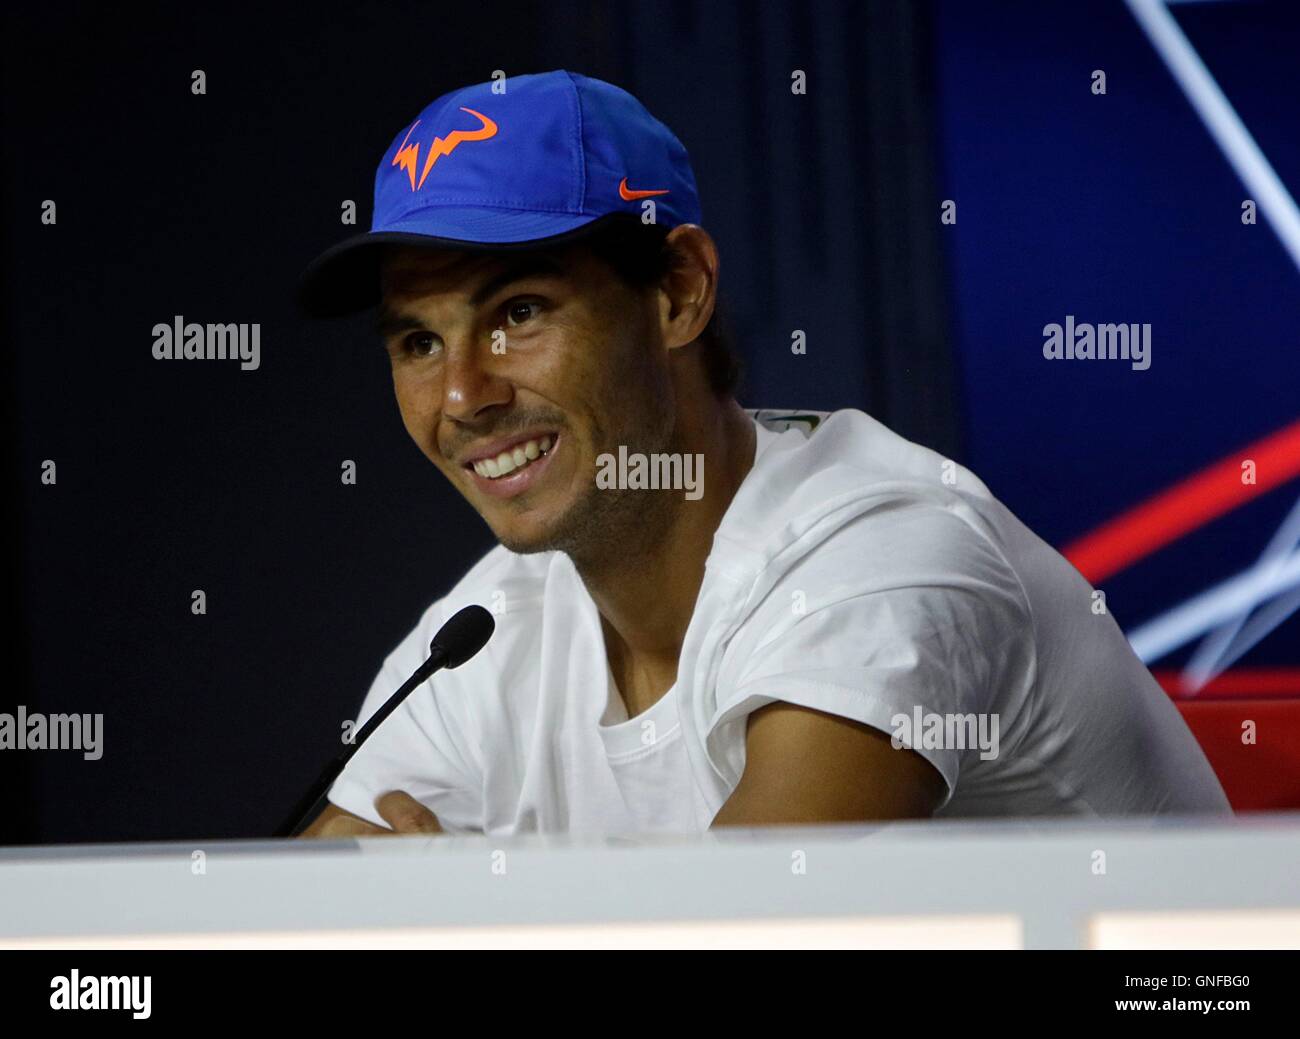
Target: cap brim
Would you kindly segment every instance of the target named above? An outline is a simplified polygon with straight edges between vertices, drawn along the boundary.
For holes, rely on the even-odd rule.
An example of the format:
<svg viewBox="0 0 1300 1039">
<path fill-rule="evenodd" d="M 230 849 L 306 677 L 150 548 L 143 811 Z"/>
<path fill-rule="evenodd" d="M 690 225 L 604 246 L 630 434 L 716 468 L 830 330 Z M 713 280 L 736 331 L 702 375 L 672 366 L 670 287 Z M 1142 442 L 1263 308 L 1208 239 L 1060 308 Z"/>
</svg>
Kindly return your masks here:
<svg viewBox="0 0 1300 1039">
<path fill-rule="evenodd" d="M 471 237 L 448 237 L 409 230 L 372 231 L 354 236 L 327 249 L 312 261 L 302 274 L 297 291 L 298 304 L 309 316 L 323 318 L 347 316 L 377 305 L 380 298 L 380 264 L 384 247 L 396 245 L 484 252 L 502 252 L 540 249 L 564 244 L 581 239 L 613 218 L 622 218 L 627 214 L 607 214 L 597 217 L 550 214 L 523 214 L 531 219 L 521 224 L 517 218 L 509 224 L 501 223 L 492 228 L 474 227 Z M 481 240 L 495 234 L 506 234 L 511 240 Z M 440 224 L 445 227 L 448 221 L 440 218 Z"/>
</svg>

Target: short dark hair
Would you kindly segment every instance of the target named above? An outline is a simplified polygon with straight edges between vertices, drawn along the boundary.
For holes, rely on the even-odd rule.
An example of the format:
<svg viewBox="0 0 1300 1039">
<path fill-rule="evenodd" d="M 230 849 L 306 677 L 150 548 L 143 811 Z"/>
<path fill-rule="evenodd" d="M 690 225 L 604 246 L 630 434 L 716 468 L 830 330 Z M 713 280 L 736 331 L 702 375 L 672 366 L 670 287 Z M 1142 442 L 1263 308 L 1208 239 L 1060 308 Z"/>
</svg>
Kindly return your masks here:
<svg viewBox="0 0 1300 1039">
<path fill-rule="evenodd" d="M 660 225 L 644 223 L 634 215 L 617 214 L 600 220 L 598 227 L 581 240 L 598 258 L 610 266 L 623 281 L 634 288 L 645 288 L 658 283 L 680 262 L 681 256 L 666 242 L 668 230 Z M 734 395 L 743 375 L 743 364 L 721 311 L 720 298 L 707 324 L 696 340 L 701 348 L 701 357 L 709 384 L 716 396 L 722 398 Z"/>
</svg>

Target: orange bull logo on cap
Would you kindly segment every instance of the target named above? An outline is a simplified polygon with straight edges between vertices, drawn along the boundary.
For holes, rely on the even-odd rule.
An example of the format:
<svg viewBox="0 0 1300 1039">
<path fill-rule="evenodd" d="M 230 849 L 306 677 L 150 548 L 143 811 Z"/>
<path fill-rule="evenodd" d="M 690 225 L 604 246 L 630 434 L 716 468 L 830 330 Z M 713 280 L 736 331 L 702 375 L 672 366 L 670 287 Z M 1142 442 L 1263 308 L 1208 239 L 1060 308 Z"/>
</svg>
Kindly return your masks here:
<svg viewBox="0 0 1300 1039">
<path fill-rule="evenodd" d="M 411 135 L 419 124 L 419 119 L 408 131 L 390 165 L 406 170 L 413 191 L 419 190 L 438 159 L 452 153 L 462 142 L 486 140 L 496 135 L 498 127 L 494 121 L 481 113 L 463 106 L 460 110 L 480 119 L 482 126 L 471 130 L 454 130 L 445 137 L 435 137 L 431 143 L 417 184 L 416 169 L 419 159 L 420 143 L 408 144 Z"/>
</svg>

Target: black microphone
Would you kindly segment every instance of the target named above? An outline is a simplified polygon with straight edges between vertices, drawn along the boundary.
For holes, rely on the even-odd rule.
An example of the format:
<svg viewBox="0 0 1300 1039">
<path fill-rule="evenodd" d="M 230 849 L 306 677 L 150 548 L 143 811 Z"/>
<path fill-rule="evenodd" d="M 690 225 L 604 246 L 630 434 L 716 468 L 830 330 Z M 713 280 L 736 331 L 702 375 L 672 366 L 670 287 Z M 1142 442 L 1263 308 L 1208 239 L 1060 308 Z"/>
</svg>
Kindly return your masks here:
<svg viewBox="0 0 1300 1039">
<path fill-rule="evenodd" d="M 375 712 L 355 735 L 352 743 L 333 761 L 327 765 L 315 783 L 295 805 L 291 812 L 275 833 L 275 837 L 297 837 L 327 801 L 328 790 L 351 758 L 375 730 L 400 704 L 415 689 L 441 668 L 457 668 L 480 651 L 494 632 L 495 623 L 490 611 L 478 605 L 470 605 L 460 610 L 443 625 L 430 643 L 430 656 L 394 694 Z"/>
</svg>

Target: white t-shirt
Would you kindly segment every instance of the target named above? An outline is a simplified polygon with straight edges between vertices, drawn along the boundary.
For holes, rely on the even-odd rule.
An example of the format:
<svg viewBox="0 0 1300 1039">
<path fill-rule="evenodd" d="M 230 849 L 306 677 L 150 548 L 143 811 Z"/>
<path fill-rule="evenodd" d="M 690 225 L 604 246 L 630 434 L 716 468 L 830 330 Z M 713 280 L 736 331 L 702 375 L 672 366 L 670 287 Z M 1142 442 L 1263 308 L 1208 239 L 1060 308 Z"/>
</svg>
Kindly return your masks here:
<svg viewBox="0 0 1300 1039">
<path fill-rule="evenodd" d="M 843 410 L 805 423 L 756 412 L 757 456 L 715 534 L 698 599 L 685 636 L 675 686 L 648 710 L 629 720 L 608 664 L 597 609 L 568 557 L 560 553 L 515 554 L 499 546 L 489 552 L 389 655 L 362 706 L 361 723 L 425 660 L 429 642 L 444 620 L 470 602 L 492 608 L 498 627 L 483 651 L 457 670 L 440 672 L 406 699 L 349 763 L 329 794 L 336 806 L 380 824 L 373 801 L 387 790 L 405 790 L 432 810 L 446 830 L 505 835 L 522 832 L 697 832 L 706 830 L 744 772 L 746 716 L 774 700 L 797 704 L 871 725 L 912 747 L 940 772 L 948 789 L 936 817 L 1228 812 L 1224 792 L 1185 723 L 1078 572 L 999 503 L 973 473 L 899 436 L 861 411 Z"/>
</svg>

